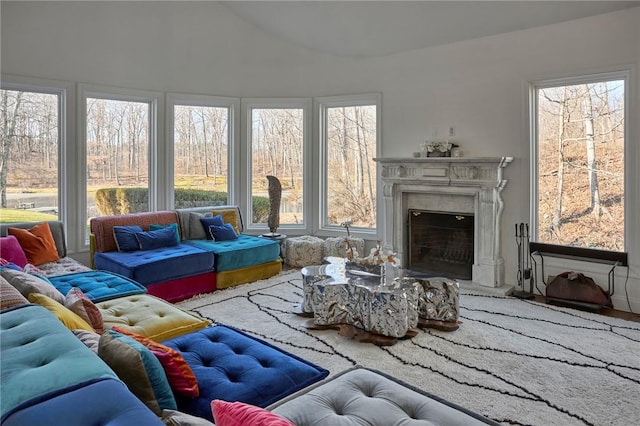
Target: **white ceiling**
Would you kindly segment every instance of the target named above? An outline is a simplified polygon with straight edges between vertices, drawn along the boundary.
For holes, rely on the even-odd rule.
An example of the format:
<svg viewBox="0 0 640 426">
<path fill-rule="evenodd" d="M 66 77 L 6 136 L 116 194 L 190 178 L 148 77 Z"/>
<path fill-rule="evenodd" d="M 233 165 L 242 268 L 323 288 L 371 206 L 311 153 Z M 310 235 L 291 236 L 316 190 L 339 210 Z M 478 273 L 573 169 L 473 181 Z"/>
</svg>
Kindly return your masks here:
<svg viewBox="0 0 640 426">
<path fill-rule="evenodd" d="M 240 18 L 250 22 L 268 32 L 307 48 L 343 56 L 379 56 L 535 27 L 576 19 L 640 5 L 640 1 L 445 1 L 361 1 L 229 1 L 221 2 Z"/>
</svg>

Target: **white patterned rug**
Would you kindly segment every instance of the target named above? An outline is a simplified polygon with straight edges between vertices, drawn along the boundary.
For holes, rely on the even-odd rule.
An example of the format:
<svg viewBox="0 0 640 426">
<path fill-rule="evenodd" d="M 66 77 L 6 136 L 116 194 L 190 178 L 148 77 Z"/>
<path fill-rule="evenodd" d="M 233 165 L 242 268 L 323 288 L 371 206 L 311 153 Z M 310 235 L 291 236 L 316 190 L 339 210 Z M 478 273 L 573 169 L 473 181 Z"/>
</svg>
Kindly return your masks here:
<svg viewBox="0 0 640 426">
<path fill-rule="evenodd" d="M 291 313 L 302 297 L 302 280 L 299 270 L 268 279 L 196 297 L 177 304 L 217 323 L 234 326 L 328 369 L 332 375 L 356 365 L 378 369 L 431 393 L 507 425 L 640 425 L 640 323 L 513 298 L 492 296 L 466 290 L 461 291 L 460 328 L 454 332 L 420 331 L 417 336 L 385 347 L 355 341 L 338 335 L 337 330 L 307 330 L 303 325 L 306 319 Z"/>
</svg>

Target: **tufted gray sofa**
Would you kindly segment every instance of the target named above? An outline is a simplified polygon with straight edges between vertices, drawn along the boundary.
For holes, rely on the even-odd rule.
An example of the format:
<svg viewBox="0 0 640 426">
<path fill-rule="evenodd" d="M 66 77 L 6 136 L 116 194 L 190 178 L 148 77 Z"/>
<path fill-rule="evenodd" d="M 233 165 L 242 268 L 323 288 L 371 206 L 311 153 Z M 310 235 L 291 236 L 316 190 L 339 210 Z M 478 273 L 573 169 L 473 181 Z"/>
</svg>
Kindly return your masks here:
<svg viewBox="0 0 640 426">
<path fill-rule="evenodd" d="M 499 424 L 477 414 L 402 383 L 378 371 L 357 367 L 312 386 L 304 389 L 267 407 L 271 411 L 293 422 L 298 426 L 353 426 L 358 425 L 387 426 L 404 424 L 449 426 L 458 425 L 495 425 Z"/>
</svg>

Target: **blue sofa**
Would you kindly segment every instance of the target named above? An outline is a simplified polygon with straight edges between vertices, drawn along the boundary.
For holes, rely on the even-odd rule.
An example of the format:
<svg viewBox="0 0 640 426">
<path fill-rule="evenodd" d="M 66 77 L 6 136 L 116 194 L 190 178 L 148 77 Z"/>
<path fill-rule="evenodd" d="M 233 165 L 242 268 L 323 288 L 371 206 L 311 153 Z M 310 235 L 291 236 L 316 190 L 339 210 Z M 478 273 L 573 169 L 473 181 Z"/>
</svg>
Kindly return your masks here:
<svg viewBox="0 0 640 426">
<path fill-rule="evenodd" d="M 94 268 L 110 271 L 132 279 L 144 285 L 151 294 L 172 302 L 176 302 L 198 294 L 270 277 L 279 273 L 282 267 L 278 242 L 254 236 L 243 234 L 244 226 L 239 208 L 235 206 L 211 206 L 170 211 L 150 212 L 92 218 L 90 222 L 91 232 L 91 255 Z M 148 231 L 153 225 L 168 226 L 173 224 L 177 227 L 180 239 L 179 244 L 147 250 L 120 251 L 114 235 L 114 226 L 138 226 L 144 231 Z M 226 241 L 215 241 L 206 239 L 205 231 L 199 219 L 205 215 L 221 214 L 226 222 L 234 225 L 238 235 L 238 239 Z"/>
</svg>

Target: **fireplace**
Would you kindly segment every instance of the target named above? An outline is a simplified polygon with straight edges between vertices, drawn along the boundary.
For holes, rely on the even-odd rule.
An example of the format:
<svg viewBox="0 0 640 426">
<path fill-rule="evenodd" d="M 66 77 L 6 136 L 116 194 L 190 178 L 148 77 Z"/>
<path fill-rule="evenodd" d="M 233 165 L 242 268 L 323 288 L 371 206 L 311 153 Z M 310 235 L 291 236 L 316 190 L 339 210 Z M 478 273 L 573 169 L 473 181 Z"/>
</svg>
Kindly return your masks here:
<svg viewBox="0 0 640 426">
<path fill-rule="evenodd" d="M 474 221 L 472 215 L 449 213 L 433 212 L 422 210 L 409 209 L 408 214 L 408 247 L 407 268 L 411 270 L 438 276 L 468 280 L 472 280 L 472 268 L 474 257 Z"/>
<path fill-rule="evenodd" d="M 456 235 L 460 243 L 469 248 L 462 257 L 471 257 L 470 278 L 468 265 L 465 272 L 445 270 L 443 264 L 437 274 L 460 279 L 469 279 L 475 284 L 490 287 L 501 287 L 504 283 L 504 262 L 501 255 L 500 232 L 500 222 L 503 204 L 500 194 L 507 183 L 502 177 L 502 171 L 514 159 L 510 157 L 480 158 L 446 157 L 442 158 L 379 158 L 375 160 L 381 165 L 381 175 L 383 186 L 384 215 L 382 228 L 384 249 L 394 251 L 405 268 L 428 268 L 414 261 L 414 254 L 418 259 L 426 253 L 438 254 L 437 247 L 412 247 L 411 238 L 415 230 L 409 218 L 412 211 L 422 211 L 452 216 L 455 221 L 457 216 L 463 216 L 469 226 Z M 453 248 L 453 244 L 438 231 L 439 244 Z M 444 249 L 440 246 L 440 258 Z"/>
</svg>

